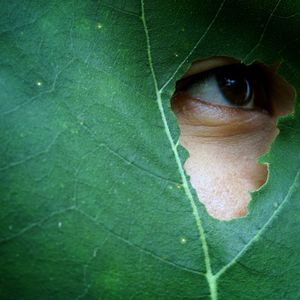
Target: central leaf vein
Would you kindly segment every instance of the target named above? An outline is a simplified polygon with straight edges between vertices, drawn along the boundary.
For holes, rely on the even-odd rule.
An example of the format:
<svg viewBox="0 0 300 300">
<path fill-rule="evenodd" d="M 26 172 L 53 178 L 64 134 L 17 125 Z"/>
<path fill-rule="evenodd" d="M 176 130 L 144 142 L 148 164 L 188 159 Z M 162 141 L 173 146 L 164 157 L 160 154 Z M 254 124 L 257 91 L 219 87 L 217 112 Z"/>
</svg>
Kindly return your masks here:
<svg viewBox="0 0 300 300">
<path fill-rule="evenodd" d="M 151 49 L 149 33 L 145 17 L 145 13 L 144 0 L 141 0 L 141 17 L 145 33 L 147 46 L 147 54 L 149 66 L 151 73 L 155 90 L 156 95 L 156 99 L 161 116 L 164 128 L 166 134 L 175 158 L 176 163 L 182 180 L 184 190 L 187 197 L 190 203 L 195 220 L 198 232 L 202 250 L 204 255 L 204 259 L 206 268 L 206 276 L 210 290 L 212 299 L 215 300 L 217 299 L 217 293 L 216 282 L 215 278 L 212 273 L 212 271 L 208 247 L 206 240 L 204 229 L 202 223 L 196 203 L 192 195 L 179 155 L 176 145 L 172 137 L 169 126 L 167 121 L 162 102 L 162 89 L 159 90 L 158 85 L 156 74 L 153 65 Z"/>
</svg>

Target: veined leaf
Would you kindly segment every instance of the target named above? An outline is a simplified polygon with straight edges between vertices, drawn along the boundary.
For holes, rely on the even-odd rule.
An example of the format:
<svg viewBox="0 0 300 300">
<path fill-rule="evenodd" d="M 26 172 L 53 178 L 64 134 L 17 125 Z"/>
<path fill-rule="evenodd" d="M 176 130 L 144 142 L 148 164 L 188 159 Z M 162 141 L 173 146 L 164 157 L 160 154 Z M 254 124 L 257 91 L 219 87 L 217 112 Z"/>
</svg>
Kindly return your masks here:
<svg viewBox="0 0 300 300">
<path fill-rule="evenodd" d="M 300 248 L 299 186 L 300 146 L 299 104 L 293 114 L 280 120 L 280 134 L 263 161 L 269 164 L 269 179 L 267 184 L 254 194 L 247 217 L 228 222 L 221 222 L 210 217 L 192 189 L 182 167 L 188 155 L 178 144 L 178 127 L 169 103 L 176 82 L 195 59 L 219 55 L 231 56 L 248 63 L 256 59 L 266 63 L 281 62 L 279 73 L 300 91 L 300 74 L 299 51 L 300 5 L 295 1 L 175 1 L 116 0 L 94 1 L 3 1 L 1 5 L 1 149 L 1 261 L 1 299 L 260 299 L 298 299 L 300 295 L 300 259 L 298 255 Z"/>
</svg>

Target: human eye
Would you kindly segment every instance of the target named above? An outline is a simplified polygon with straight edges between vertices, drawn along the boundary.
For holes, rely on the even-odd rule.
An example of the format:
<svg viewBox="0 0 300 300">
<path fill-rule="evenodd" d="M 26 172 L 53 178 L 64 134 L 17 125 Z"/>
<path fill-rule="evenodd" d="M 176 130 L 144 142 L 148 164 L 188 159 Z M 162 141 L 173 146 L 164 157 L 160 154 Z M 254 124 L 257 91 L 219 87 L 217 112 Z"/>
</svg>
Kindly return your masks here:
<svg viewBox="0 0 300 300">
<path fill-rule="evenodd" d="M 217 67 L 204 71 L 185 77 L 177 82 L 176 95 L 180 95 L 212 105 L 229 107 L 234 109 L 253 110 L 272 114 L 272 99 L 269 98 L 269 86 L 268 81 L 260 68 L 255 65 L 248 66 L 240 63 L 231 64 Z"/>
<path fill-rule="evenodd" d="M 181 94 L 196 100 L 202 101 L 208 104 L 251 110 L 260 110 L 265 112 L 269 112 L 271 108 L 268 100 L 266 80 L 261 75 L 258 69 L 251 66 L 236 63 L 234 64 L 218 67 L 186 77 L 181 80 L 177 83 L 177 93 Z"/>
<path fill-rule="evenodd" d="M 194 62 L 184 76 L 176 82 L 176 89 L 172 97 L 171 103 L 172 109 L 180 123 L 195 125 L 208 126 L 204 134 L 220 135 L 227 134 L 231 135 L 247 132 L 251 129 L 266 128 L 266 122 L 276 123 L 278 117 L 290 113 L 293 108 L 294 89 L 282 78 L 277 73 L 277 65 L 268 66 L 260 62 L 255 62 L 250 65 L 246 65 L 235 59 L 224 57 L 215 57 Z M 203 133 L 199 131 L 198 135 Z"/>
</svg>

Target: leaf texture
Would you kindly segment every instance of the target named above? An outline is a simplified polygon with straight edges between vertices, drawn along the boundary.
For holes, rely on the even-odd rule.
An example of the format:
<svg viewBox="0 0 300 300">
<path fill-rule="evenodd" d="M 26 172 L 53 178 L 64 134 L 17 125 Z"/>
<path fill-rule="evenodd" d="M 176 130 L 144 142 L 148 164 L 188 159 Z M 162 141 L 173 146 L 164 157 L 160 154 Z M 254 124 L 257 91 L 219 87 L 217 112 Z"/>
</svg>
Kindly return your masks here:
<svg viewBox="0 0 300 300">
<path fill-rule="evenodd" d="M 1 299 L 147 299 L 300 299 L 300 258 L 300 210 L 299 191 L 300 143 L 299 106 L 296 102 L 294 114 L 281 119 L 278 125 L 280 132 L 270 151 L 260 160 L 269 164 L 269 178 L 267 184 L 253 195 L 247 217 L 227 222 L 220 222 L 210 217 L 197 198 L 182 167 L 188 154 L 178 143 L 178 128 L 169 104 L 175 83 L 195 59 L 219 55 L 235 57 L 247 63 L 258 60 L 268 63 L 281 62 L 279 72 L 299 91 L 300 74 L 299 51 L 300 5 L 294 1 L 176 1 L 117 0 L 93 1 L 2 1 L 0 34 L 1 64 L 0 114 L 1 134 L 0 190 L 1 194 L 0 235 Z"/>
</svg>

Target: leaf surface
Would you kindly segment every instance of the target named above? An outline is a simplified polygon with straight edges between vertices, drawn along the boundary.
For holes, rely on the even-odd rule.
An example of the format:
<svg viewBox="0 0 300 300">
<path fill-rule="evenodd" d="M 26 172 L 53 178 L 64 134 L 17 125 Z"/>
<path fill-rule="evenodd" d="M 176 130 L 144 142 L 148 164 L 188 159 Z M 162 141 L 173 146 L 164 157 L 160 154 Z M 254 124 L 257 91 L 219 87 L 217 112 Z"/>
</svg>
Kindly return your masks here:
<svg viewBox="0 0 300 300">
<path fill-rule="evenodd" d="M 298 299 L 300 295 L 299 255 L 300 245 L 299 189 L 300 145 L 299 105 L 295 105 L 295 113 L 279 121 L 280 134 L 262 161 L 269 164 L 269 179 L 267 184 L 253 195 L 247 217 L 229 222 L 221 222 L 211 218 L 198 200 L 182 168 L 188 154 L 178 143 L 178 127 L 169 106 L 175 83 L 195 59 L 218 55 L 235 57 L 247 63 L 258 60 L 268 63 L 281 62 L 279 73 L 299 90 L 300 75 L 299 50 L 300 6 L 294 1 L 180 1 L 172 0 L 158 1 L 129 0 L 123 1 L 7 1 L 1 1 L 1 91 L 0 184 L 1 192 L 0 235 L 1 299 L 50 299 Z"/>
</svg>

